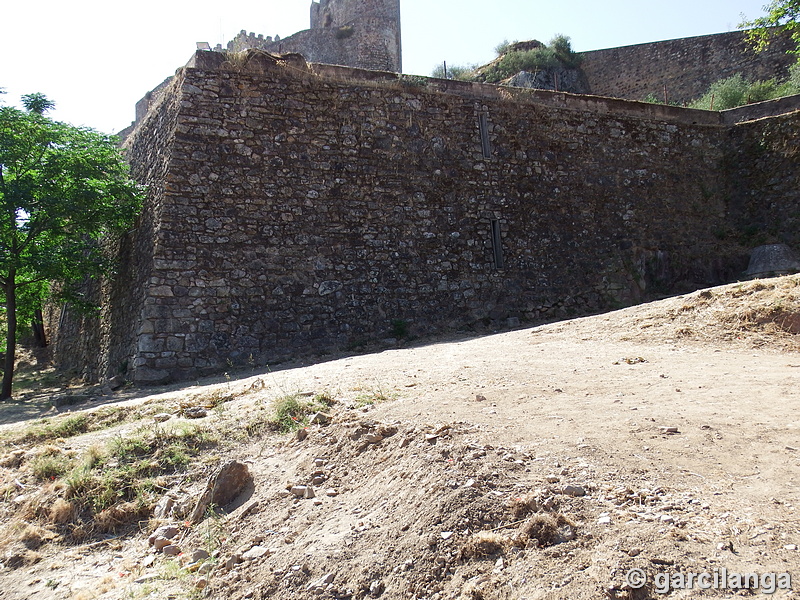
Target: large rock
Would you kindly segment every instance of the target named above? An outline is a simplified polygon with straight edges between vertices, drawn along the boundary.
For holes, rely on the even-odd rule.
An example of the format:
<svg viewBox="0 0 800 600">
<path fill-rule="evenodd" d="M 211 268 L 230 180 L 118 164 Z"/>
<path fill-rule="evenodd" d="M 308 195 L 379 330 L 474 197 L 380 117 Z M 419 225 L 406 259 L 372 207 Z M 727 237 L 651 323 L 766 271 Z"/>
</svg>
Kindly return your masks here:
<svg viewBox="0 0 800 600">
<path fill-rule="evenodd" d="M 209 478 L 206 489 L 198 501 L 191 515 L 191 521 L 196 523 L 202 520 L 209 506 L 223 508 L 236 499 L 253 480 L 246 464 L 235 461 L 229 461 L 222 465 L 218 471 Z"/>
<path fill-rule="evenodd" d="M 510 78 L 505 84 L 509 86 L 527 88 L 559 91 L 577 94 L 589 94 L 589 87 L 585 77 L 580 69 L 568 69 L 560 67 L 554 67 L 531 72 L 523 71 Z"/>
<path fill-rule="evenodd" d="M 800 272 L 800 261 L 791 249 L 785 244 L 770 244 L 757 247 L 752 251 L 748 269 L 745 274 L 750 278 L 767 277 Z"/>
</svg>

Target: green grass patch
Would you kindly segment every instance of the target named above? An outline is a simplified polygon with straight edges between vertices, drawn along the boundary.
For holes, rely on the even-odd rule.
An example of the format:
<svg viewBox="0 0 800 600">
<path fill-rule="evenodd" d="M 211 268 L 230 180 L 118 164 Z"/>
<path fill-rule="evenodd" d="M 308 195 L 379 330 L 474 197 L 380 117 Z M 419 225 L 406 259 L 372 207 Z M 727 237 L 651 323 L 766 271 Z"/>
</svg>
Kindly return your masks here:
<svg viewBox="0 0 800 600">
<path fill-rule="evenodd" d="M 37 444 L 58 439 L 66 439 L 80 435 L 109 428 L 129 420 L 134 420 L 138 417 L 118 408 L 108 408 L 91 412 L 54 418 L 41 418 L 19 433 L 13 433 L 2 436 L 3 441 L 12 444 Z"/>
<path fill-rule="evenodd" d="M 29 442 L 41 442 L 54 439 L 73 437 L 88 432 L 90 428 L 90 420 L 86 415 L 83 414 L 61 418 L 57 420 L 43 419 L 24 431 L 22 435 L 22 440 Z"/>
<path fill-rule="evenodd" d="M 294 431 L 302 427 L 306 424 L 307 417 L 312 411 L 308 403 L 304 402 L 297 394 L 291 394 L 276 399 L 274 403 L 274 416 L 273 423 L 276 428 L 283 432 L 289 432 Z"/>
<path fill-rule="evenodd" d="M 308 399 L 303 398 L 300 394 L 286 394 L 274 400 L 273 405 L 273 415 L 269 421 L 270 428 L 286 433 L 294 431 L 308 425 L 310 415 L 329 409 L 337 401 L 329 394 L 325 392 Z"/>
<path fill-rule="evenodd" d="M 37 479 L 44 480 L 54 480 L 63 476 L 73 468 L 74 461 L 65 454 L 59 451 L 54 452 L 46 452 L 34 458 L 30 463 L 31 472 Z"/>
<path fill-rule="evenodd" d="M 221 443 L 219 436 L 198 425 L 190 424 L 180 424 L 173 427 L 142 428 L 130 433 L 113 437 L 101 448 L 94 447 L 85 453 L 81 462 L 62 475 L 67 490 L 66 497 L 92 512 L 97 513 L 121 502 L 131 502 L 143 506 L 151 504 L 163 490 L 163 476 L 186 470 L 191 464 L 193 457 Z"/>
<path fill-rule="evenodd" d="M 384 402 L 390 401 L 396 399 L 396 393 L 385 391 L 380 388 L 377 389 L 373 389 L 362 393 L 356 396 L 355 408 L 359 408 Z"/>
</svg>

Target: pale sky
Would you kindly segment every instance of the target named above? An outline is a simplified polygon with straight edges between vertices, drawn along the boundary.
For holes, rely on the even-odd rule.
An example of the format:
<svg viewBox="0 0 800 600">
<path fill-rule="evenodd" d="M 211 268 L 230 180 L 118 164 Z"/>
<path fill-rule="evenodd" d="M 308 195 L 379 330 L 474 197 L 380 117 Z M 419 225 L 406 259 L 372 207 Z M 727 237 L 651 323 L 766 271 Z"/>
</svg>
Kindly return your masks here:
<svg viewBox="0 0 800 600">
<path fill-rule="evenodd" d="M 134 103 L 190 59 L 198 42 L 225 43 L 242 29 L 266 35 L 286 37 L 309 26 L 310 0 L 235 0 L 227 2 L 203 0 L 140 0 L 122 3 L 105 0 L 42 0 L 30 4 L 17 0 L 6 0 L 0 14 L 0 88 L 7 90 L 0 103 L 18 105 L 21 94 L 41 92 L 57 103 L 50 117 L 110 133 L 126 128 L 134 117 Z M 570 0 L 565 2 L 532 0 L 401 0 L 404 73 L 427 75 L 445 59 L 449 64 L 485 63 L 494 58 L 494 48 L 505 39 L 548 41 L 560 33 L 571 37 L 574 50 L 583 51 L 736 30 L 742 14 L 749 18 L 760 16 L 766 0 L 638 0 Z"/>
</svg>

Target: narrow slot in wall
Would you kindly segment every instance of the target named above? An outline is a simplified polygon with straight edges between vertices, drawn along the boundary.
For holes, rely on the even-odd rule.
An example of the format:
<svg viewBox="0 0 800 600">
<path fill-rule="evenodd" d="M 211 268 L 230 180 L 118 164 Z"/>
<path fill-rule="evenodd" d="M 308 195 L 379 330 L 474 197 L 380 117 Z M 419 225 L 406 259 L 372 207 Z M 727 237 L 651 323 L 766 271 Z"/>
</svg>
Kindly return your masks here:
<svg viewBox="0 0 800 600">
<path fill-rule="evenodd" d="M 493 256 L 494 269 L 504 269 L 504 263 L 500 222 L 496 219 L 491 219 L 491 239 Z"/>
<path fill-rule="evenodd" d="M 481 140 L 481 144 L 483 156 L 484 159 L 489 159 L 492 155 L 492 151 L 489 136 L 488 112 L 481 112 L 479 115 L 479 127 Z"/>
</svg>

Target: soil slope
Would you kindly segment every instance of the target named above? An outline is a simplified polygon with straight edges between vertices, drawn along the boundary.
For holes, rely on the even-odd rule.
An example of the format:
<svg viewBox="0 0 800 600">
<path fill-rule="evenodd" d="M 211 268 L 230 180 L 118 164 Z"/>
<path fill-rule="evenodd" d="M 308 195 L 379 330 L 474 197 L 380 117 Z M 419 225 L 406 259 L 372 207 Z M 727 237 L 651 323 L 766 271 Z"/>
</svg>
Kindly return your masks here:
<svg viewBox="0 0 800 600">
<path fill-rule="evenodd" d="M 13 420 L 2 426 L 7 451 L 0 462 L 0 509 L 5 526 L 0 549 L 0 599 L 224 598 L 230 600 L 281 598 L 485 599 L 722 598 L 763 591 L 726 589 L 684 590 L 689 573 L 787 573 L 800 583 L 800 280 L 798 275 L 711 289 L 613 313 L 477 338 L 455 338 L 361 356 L 350 356 L 137 397 L 125 390 L 91 405 L 68 407 L 72 416 L 119 408 L 125 417 L 119 424 L 43 444 L 21 434 L 40 421 Z M 116 526 L 106 510 L 101 527 L 55 510 L 69 501 L 65 486 L 35 477 L 36 458 L 54 451 L 78 457 L 108 441 L 189 425 L 217 438 L 184 469 L 161 479 L 148 507 L 119 506 Z M 187 515 L 212 473 L 228 459 L 246 463 L 254 480 L 230 506 L 193 524 Z M 300 436 L 268 427 L 275 405 L 288 397 L 308 401 L 315 396 L 327 400 L 330 423 L 307 424 Z M 177 557 L 155 551 L 147 541 L 156 526 L 174 524 Z M 154 519 L 155 501 L 170 497 L 178 509 Z M 640 589 L 625 578 L 630 569 L 640 569 L 648 579 Z M 187 419 L 187 406 L 214 406 L 203 418 Z M 777 589 L 773 598 L 797 598 L 791 589 Z M 314 497 L 297 497 L 298 486 L 311 486 Z M 169 413 L 169 421 L 155 425 L 154 414 Z"/>
</svg>

